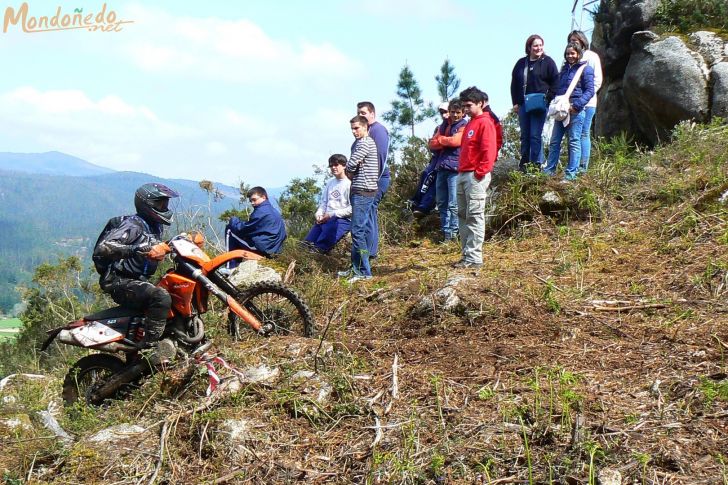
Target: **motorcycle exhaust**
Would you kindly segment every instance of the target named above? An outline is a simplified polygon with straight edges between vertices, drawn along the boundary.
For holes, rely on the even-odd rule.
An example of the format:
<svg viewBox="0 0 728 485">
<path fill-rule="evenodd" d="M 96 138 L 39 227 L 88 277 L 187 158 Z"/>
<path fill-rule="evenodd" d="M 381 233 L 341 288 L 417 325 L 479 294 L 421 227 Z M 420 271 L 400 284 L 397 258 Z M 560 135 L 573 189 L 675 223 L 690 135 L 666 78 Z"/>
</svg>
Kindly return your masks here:
<svg viewBox="0 0 728 485">
<path fill-rule="evenodd" d="M 60 331 L 56 337 L 56 340 L 65 344 L 85 348 L 91 348 L 107 352 L 115 353 L 116 352 L 132 352 L 139 349 L 135 347 L 118 342 L 112 342 L 91 347 L 83 345 L 73 337 L 72 331 L 64 329 Z"/>
</svg>

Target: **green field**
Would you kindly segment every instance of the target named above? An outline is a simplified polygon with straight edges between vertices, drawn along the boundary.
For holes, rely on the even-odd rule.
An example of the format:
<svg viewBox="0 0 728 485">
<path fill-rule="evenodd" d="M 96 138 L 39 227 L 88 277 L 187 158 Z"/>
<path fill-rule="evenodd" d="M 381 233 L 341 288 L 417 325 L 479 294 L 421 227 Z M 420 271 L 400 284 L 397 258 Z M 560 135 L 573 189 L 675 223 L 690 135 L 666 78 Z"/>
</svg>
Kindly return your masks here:
<svg viewBox="0 0 728 485">
<path fill-rule="evenodd" d="M 2 341 L 14 338 L 17 332 L 22 325 L 21 319 L 13 318 L 8 319 L 0 319 L 0 341 Z"/>
</svg>

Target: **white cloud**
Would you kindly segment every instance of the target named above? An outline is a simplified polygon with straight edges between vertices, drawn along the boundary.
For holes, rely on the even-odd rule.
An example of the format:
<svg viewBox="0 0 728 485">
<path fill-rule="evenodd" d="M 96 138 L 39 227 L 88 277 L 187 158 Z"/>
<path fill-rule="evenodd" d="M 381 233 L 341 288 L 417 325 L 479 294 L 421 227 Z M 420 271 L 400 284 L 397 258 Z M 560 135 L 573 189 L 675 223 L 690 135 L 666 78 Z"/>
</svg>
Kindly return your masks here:
<svg viewBox="0 0 728 485">
<path fill-rule="evenodd" d="M 0 129 L 8 136 L 15 136 L 45 147 L 49 150 L 58 150 L 83 157 L 90 161 L 114 168 L 130 170 L 142 170 L 144 166 L 144 147 L 154 143 L 165 144 L 197 135 L 198 131 L 192 128 L 162 121 L 147 107 L 131 105 L 113 94 L 94 101 L 81 90 L 54 90 L 42 91 L 26 86 L 0 94 L 0 104 L 4 107 L 0 114 Z"/>
<path fill-rule="evenodd" d="M 119 96 L 111 94 L 94 100 L 81 90 L 53 90 L 43 91 L 33 87 L 22 87 L 0 94 L 0 143 L 12 151 L 39 151 L 58 150 L 113 169 L 146 172 L 157 176 L 197 180 L 208 179 L 235 185 L 238 181 L 271 186 L 282 186 L 294 177 L 305 177 L 313 174 L 312 165 L 325 165 L 329 155 L 336 152 L 348 154 L 352 139 L 347 122 L 354 110 L 312 109 L 304 122 L 294 116 L 266 121 L 230 108 L 209 107 L 199 111 L 189 126 L 167 122 L 147 107 L 130 103 Z"/>
<path fill-rule="evenodd" d="M 254 83 L 258 84 L 271 83 L 289 84 L 293 82 L 331 78 L 338 79 L 349 79 L 364 72 L 362 66 L 329 43 L 316 43 L 303 39 L 297 42 L 275 39 L 254 23 L 246 19 L 224 19 L 215 17 L 197 18 L 176 16 L 158 8 L 135 5 L 127 9 L 129 17 L 135 19 L 134 40 L 118 46 L 124 56 L 140 68 L 150 72 L 165 73 L 230 82 Z"/>
</svg>

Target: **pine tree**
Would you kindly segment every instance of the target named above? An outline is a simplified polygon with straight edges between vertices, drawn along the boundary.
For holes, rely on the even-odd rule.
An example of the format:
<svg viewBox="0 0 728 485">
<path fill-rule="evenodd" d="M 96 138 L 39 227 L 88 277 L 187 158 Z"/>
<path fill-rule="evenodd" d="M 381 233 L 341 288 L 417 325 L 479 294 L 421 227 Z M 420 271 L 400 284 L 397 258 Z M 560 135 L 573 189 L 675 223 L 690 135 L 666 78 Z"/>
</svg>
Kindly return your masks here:
<svg viewBox="0 0 728 485">
<path fill-rule="evenodd" d="M 383 119 L 389 123 L 392 129 L 390 136 L 391 140 L 389 145 L 398 145 L 403 141 L 404 137 L 401 132 L 403 128 L 408 128 L 410 133 L 410 137 L 415 137 L 415 126 L 421 122 L 436 115 L 436 110 L 433 108 L 431 103 L 427 103 L 423 100 L 421 90 L 412 72 L 406 64 L 400 72 L 397 87 L 397 99 L 392 101 L 391 110 L 383 114 Z"/>
<path fill-rule="evenodd" d="M 457 91 L 460 85 L 460 79 L 455 74 L 454 67 L 446 57 L 440 69 L 440 74 L 435 76 L 435 79 L 437 83 L 437 89 L 441 99 L 444 102 L 449 101 Z"/>
</svg>

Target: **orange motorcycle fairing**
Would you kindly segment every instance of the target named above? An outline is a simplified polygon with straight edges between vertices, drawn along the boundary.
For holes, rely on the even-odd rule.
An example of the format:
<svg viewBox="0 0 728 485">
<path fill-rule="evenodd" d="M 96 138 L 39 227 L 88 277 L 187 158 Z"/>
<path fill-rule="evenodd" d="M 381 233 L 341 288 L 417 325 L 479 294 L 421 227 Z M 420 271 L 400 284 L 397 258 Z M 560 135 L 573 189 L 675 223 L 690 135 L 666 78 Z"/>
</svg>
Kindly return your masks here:
<svg viewBox="0 0 728 485">
<path fill-rule="evenodd" d="M 173 317 L 175 312 L 185 317 L 190 317 L 194 314 L 195 307 L 199 313 L 203 313 L 207 311 L 207 294 L 208 290 L 194 280 L 188 278 L 172 272 L 163 275 L 158 287 L 164 288 L 170 295 L 172 300 L 172 307 L 170 311 L 169 318 Z"/>
<path fill-rule="evenodd" d="M 207 274 L 212 271 L 231 260 L 258 260 L 263 259 L 263 256 L 250 251 L 238 249 L 220 254 L 213 259 L 212 260 L 201 263 L 201 267 L 204 273 Z"/>
</svg>

